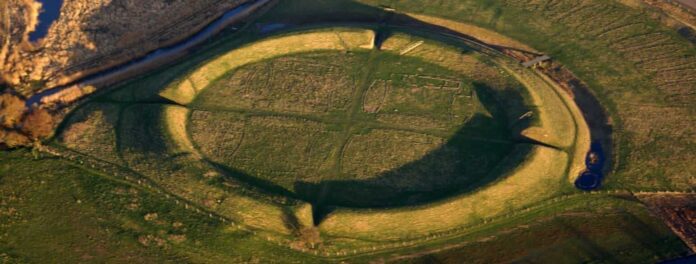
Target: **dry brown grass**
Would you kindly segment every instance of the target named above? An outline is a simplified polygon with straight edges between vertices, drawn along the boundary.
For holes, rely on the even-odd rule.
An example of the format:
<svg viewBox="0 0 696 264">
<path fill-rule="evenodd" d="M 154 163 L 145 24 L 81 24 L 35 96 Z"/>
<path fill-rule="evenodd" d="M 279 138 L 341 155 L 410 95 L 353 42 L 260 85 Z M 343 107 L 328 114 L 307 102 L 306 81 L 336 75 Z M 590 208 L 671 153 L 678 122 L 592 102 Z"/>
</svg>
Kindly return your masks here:
<svg viewBox="0 0 696 264">
<path fill-rule="evenodd" d="M 59 91 L 54 94 L 49 95 L 41 98 L 41 104 L 46 106 L 59 105 L 69 105 L 80 99 L 85 97 L 85 96 L 93 93 L 96 91 L 96 87 L 89 85 L 73 85 L 65 89 Z"/>
<path fill-rule="evenodd" d="M 245 1 L 202 0 L 193 2 L 171 1 L 138 1 L 124 5 L 109 1 L 100 1 L 96 2 L 83 0 L 67 1 L 61 5 L 61 16 L 53 22 L 47 34 L 37 43 L 28 43 L 28 33 L 34 30 L 38 23 L 38 13 L 41 5 L 39 1 L 25 0 L 9 0 L 3 2 L 11 18 L 10 23 L 5 22 L 12 33 L 7 45 L 3 44 L 2 69 L 3 79 L 15 86 L 22 87 L 22 93 L 32 93 L 34 89 L 23 87 L 35 80 L 45 82 L 47 86 L 36 89 L 46 89 L 68 84 L 86 76 L 99 72 L 142 56 L 157 48 L 174 44 L 183 40 L 199 30 L 227 11 Z"/>
</svg>

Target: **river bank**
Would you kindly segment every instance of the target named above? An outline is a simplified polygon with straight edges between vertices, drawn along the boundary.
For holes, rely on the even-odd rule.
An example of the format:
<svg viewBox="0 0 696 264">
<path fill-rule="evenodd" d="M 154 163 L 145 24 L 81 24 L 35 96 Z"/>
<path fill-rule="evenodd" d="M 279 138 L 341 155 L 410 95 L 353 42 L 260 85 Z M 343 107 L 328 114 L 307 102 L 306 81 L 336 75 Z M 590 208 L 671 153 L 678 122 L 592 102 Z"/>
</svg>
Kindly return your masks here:
<svg viewBox="0 0 696 264">
<path fill-rule="evenodd" d="M 37 107 L 52 108 L 59 105 L 62 106 L 71 104 L 76 101 L 81 99 L 88 95 L 98 91 L 102 88 L 136 76 L 156 68 L 164 64 L 172 62 L 183 57 L 193 48 L 199 45 L 211 37 L 228 27 L 239 22 L 259 9 L 273 2 L 273 0 L 258 0 L 243 4 L 229 11 L 186 40 L 171 46 L 158 49 L 151 52 L 145 56 L 114 68 L 88 76 L 73 84 L 54 88 L 34 95 L 28 98 L 26 102 L 27 107 Z"/>
</svg>

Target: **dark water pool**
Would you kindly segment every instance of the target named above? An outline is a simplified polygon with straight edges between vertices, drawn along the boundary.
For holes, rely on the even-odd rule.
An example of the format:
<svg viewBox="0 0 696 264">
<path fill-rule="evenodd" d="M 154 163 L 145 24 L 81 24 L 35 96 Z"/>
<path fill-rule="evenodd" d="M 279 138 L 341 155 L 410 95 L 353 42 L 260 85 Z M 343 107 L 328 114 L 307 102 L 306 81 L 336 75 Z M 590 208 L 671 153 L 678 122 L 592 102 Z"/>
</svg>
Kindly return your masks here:
<svg viewBox="0 0 696 264">
<path fill-rule="evenodd" d="M 29 40 L 34 42 L 42 38 L 47 34 L 48 30 L 55 20 L 59 17 L 61 8 L 64 0 L 37 0 L 42 3 L 42 9 L 39 15 L 38 24 L 34 32 L 29 33 Z"/>
<path fill-rule="evenodd" d="M 587 154 L 586 159 L 586 170 L 577 178 L 575 182 L 575 186 L 579 189 L 587 191 L 593 190 L 599 188 L 601 184 L 603 178 L 603 174 L 602 170 L 605 164 L 605 158 L 601 143 L 596 141 L 591 144 L 590 150 Z"/>
</svg>

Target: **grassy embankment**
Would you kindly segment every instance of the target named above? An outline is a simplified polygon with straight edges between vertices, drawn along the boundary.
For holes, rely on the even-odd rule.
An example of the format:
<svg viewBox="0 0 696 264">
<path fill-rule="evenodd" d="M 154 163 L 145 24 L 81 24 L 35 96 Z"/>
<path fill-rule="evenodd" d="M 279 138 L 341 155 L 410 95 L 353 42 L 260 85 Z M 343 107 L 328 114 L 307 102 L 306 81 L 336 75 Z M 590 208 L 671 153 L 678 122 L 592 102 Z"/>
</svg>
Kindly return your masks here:
<svg viewBox="0 0 696 264">
<path fill-rule="evenodd" d="M 172 263 L 235 262 L 259 261 L 277 259 L 312 261 L 311 259 L 280 247 L 276 248 L 264 241 L 250 238 L 250 232 L 235 229 L 220 221 L 189 209 L 141 186 L 58 159 L 45 157 L 36 158 L 28 151 L 20 150 L 0 153 L 0 241 L 0 260 L 4 263 L 78 262 L 95 263 L 121 263 L 125 261 L 135 263 L 162 262 Z"/>
</svg>

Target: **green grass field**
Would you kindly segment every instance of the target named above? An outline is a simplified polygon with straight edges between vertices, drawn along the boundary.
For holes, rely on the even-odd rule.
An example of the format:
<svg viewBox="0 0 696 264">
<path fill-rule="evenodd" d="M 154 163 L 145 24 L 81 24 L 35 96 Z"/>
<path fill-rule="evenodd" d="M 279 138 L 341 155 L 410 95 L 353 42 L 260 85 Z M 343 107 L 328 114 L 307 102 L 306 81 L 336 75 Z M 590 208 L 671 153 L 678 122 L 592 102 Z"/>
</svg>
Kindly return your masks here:
<svg viewBox="0 0 696 264">
<path fill-rule="evenodd" d="M 344 262 L 454 263 L 461 262 L 589 262 L 652 263 L 689 254 L 687 247 L 630 194 L 635 191 L 694 191 L 693 124 L 694 47 L 636 9 L 611 1 L 594 0 L 414 1 L 363 0 L 309 1 L 280 1 L 274 8 L 237 33 L 218 36 L 184 60 L 122 84 L 72 110 L 46 148 L 63 158 L 23 150 L 0 153 L 0 262 L 174 262 L 178 263 L 271 262 L 306 263 Z M 418 19 L 397 13 L 419 14 L 439 30 L 475 34 L 485 41 L 548 53 L 589 86 L 610 114 L 614 157 L 601 190 L 584 194 L 571 184 L 583 167 L 591 136 L 582 113 L 567 93 L 536 72 L 492 52 L 428 30 Z M 259 28 L 278 22 L 288 27 L 278 32 L 262 33 Z"/>
<path fill-rule="evenodd" d="M 67 262 L 132 263 L 162 262 L 169 263 L 261 262 L 318 263 L 327 261 L 311 255 L 288 250 L 262 240 L 253 239 L 252 233 L 237 230 L 189 209 L 144 188 L 55 158 L 41 157 L 37 159 L 27 151 L 4 152 L 0 157 L 1 165 L 0 192 L 3 198 L 0 204 L 0 258 L 5 263 Z M 685 255 L 686 248 L 657 220 L 649 215 L 645 208 L 634 200 L 598 194 L 563 200 L 527 214 L 520 218 L 511 218 L 503 223 L 492 224 L 486 229 L 479 228 L 467 235 L 444 241 L 433 240 L 435 245 L 404 248 L 399 254 L 387 249 L 351 258 L 350 262 L 360 263 L 381 259 L 388 261 L 427 263 L 436 260 L 444 262 L 464 259 L 483 263 L 510 260 L 542 261 L 549 256 L 569 263 L 596 260 L 644 263 Z M 430 252 L 435 248 L 445 248 L 441 251 Z M 558 254 L 567 251 L 577 252 L 573 254 Z"/>
</svg>

